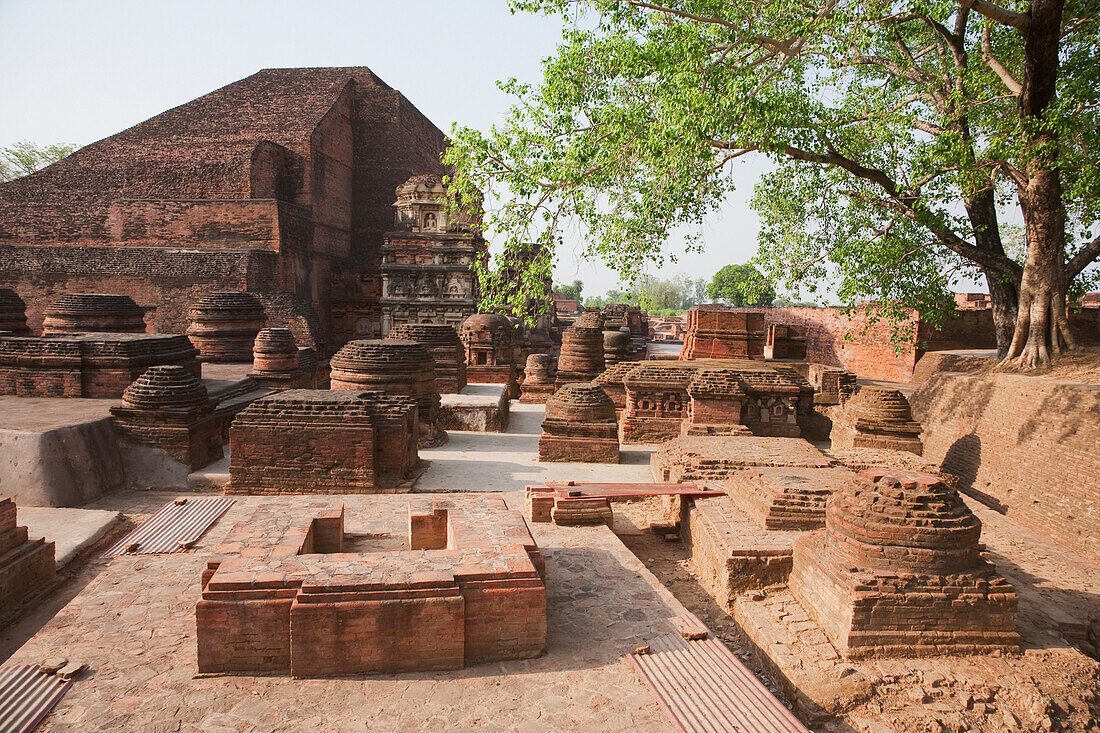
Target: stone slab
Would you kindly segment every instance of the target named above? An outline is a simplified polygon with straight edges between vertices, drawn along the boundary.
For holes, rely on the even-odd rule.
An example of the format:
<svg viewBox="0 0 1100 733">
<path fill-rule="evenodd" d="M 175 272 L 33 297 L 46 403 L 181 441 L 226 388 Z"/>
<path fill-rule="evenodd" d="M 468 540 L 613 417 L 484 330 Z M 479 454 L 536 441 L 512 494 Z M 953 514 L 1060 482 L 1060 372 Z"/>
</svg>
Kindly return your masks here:
<svg viewBox="0 0 1100 733">
<path fill-rule="evenodd" d="M 83 552 L 95 546 L 116 533 L 121 527 L 123 516 L 119 511 L 56 507 L 20 506 L 18 510 L 18 523 L 27 526 L 30 537 L 42 537 L 55 543 L 56 566 L 59 570 L 65 568 Z"/>
<path fill-rule="evenodd" d="M 472 383 L 466 385 L 458 394 L 442 394 L 439 416 L 442 427 L 447 431 L 503 432 L 507 430 L 510 413 L 510 404 L 507 384 Z"/>
</svg>

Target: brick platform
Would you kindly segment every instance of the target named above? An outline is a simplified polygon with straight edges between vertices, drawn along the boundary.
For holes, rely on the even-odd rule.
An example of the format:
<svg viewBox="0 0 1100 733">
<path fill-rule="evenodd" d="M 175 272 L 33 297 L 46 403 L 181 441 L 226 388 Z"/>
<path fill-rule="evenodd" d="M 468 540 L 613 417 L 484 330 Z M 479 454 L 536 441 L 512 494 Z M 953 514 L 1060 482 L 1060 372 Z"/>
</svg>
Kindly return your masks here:
<svg viewBox="0 0 1100 733">
<path fill-rule="evenodd" d="M 186 336 L 129 333 L 74 333 L 37 338 L 29 337 L 0 336 L 0 394 L 27 397 L 57 397 L 120 398 L 128 386 L 150 367 L 158 365 L 179 365 L 198 378 L 201 364 L 196 360 L 197 351 Z"/>
<path fill-rule="evenodd" d="M 764 315 L 759 313 L 733 312 L 720 307 L 716 309 L 705 306 L 693 306 L 684 313 L 687 328 L 681 353 L 681 359 L 729 359 L 733 358 L 764 359 L 765 331 Z"/>
<path fill-rule="evenodd" d="M 591 383 L 571 383 L 563 386 L 546 402 L 545 418 L 542 423 L 542 433 L 539 443 L 539 461 L 551 461 L 619 463 L 619 445 L 614 406 L 610 399 L 599 386 Z"/>
<path fill-rule="evenodd" d="M 875 448 L 907 451 L 920 455 L 923 449 L 920 424 L 914 421 L 908 400 L 900 391 L 883 387 L 865 386 L 838 411 L 834 414 L 831 434 L 832 446 L 838 448 Z"/>
<path fill-rule="evenodd" d="M 30 540 L 26 526 L 16 526 L 17 512 L 15 503 L 10 498 L 0 498 L 0 623 L 15 614 L 24 602 L 50 589 L 56 580 L 55 561 L 55 544 L 40 538 Z"/>
<path fill-rule="evenodd" d="M 113 333 L 145 333 L 144 310 L 127 295 L 91 293 L 64 294 L 45 310 L 42 326 L 43 335 L 108 332 Z"/>
<path fill-rule="evenodd" d="M 978 542 L 982 525 L 954 491 L 933 475 L 880 469 L 862 472 L 857 480 L 840 487 L 828 504 L 825 529 L 796 539 L 789 588 L 809 614 L 821 625 L 839 651 L 850 658 L 881 656 L 916 656 L 970 654 L 1017 650 L 1019 641 L 1016 631 L 1017 596 L 1014 588 L 995 571 Z"/>
<path fill-rule="evenodd" d="M 721 486 L 728 496 L 760 526 L 770 530 L 813 530 L 824 526 L 826 502 L 838 488 L 855 477 L 854 471 L 842 468 L 780 467 L 750 467 L 733 473 Z"/>
<path fill-rule="evenodd" d="M 278 672 L 304 677 L 455 669 L 482 662 L 535 657 L 545 652 L 547 631 L 543 559 L 521 515 L 507 510 L 501 497 L 479 497 L 461 501 L 427 500 L 410 502 L 407 551 L 345 553 L 342 504 L 263 505 L 248 521 L 235 525 L 204 572 L 202 598 L 196 606 L 198 669 L 204 672 Z"/>
<path fill-rule="evenodd" d="M 221 458 L 223 454 L 220 423 L 214 416 L 216 402 L 210 398 L 205 387 L 196 377 L 179 365 L 153 366 L 127 388 L 123 394 L 123 406 L 111 408 L 116 427 L 125 435 L 139 443 L 163 449 L 174 458 L 194 470 L 201 468 Z"/>
<path fill-rule="evenodd" d="M 372 493 L 388 490 L 414 477 L 420 462 L 417 451 L 417 407 L 412 398 L 355 390 L 288 390 L 256 400 L 236 416 L 230 429 L 230 480 L 225 493 L 244 494 Z"/>
<path fill-rule="evenodd" d="M 651 473 L 655 482 L 710 482 L 726 480 L 733 472 L 749 467 L 806 467 L 825 468 L 834 463 L 808 442 L 803 439 L 747 436 L 711 437 L 681 436 L 667 442 L 651 454 Z"/>
</svg>

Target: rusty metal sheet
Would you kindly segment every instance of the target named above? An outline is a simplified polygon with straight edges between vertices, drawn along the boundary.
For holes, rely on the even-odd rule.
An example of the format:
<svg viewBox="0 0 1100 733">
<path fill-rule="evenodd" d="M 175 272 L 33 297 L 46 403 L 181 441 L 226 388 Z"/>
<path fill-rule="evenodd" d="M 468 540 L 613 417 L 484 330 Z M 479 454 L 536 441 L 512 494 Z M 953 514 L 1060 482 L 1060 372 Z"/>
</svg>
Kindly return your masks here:
<svg viewBox="0 0 1100 733">
<path fill-rule="evenodd" d="M 676 634 L 666 634 L 649 641 L 650 651 L 645 654 L 630 653 L 627 657 L 639 678 L 648 688 L 674 726 L 683 733 L 725 733 L 731 731 L 743 733 L 810 733 L 797 719 L 724 644 L 712 634 L 699 641 L 687 641 Z"/>
<path fill-rule="evenodd" d="M 637 498 L 655 496 L 681 496 L 694 498 L 725 495 L 724 491 L 712 489 L 704 485 L 698 484 L 654 483 L 611 483 L 589 482 L 568 482 L 551 481 L 543 484 L 562 497 L 585 498 Z M 573 492 L 580 492 L 579 496 Z"/>
<path fill-rule="evenodd" d="M 186 551 L 195 542 L 225 513 L 235 500 L 227 497 L 199 497 L 169 502 L 141 525 L 106 551 L 106 556 L 112 557 L 124 554 L 166 554 Z M 136 548 L 127 553 L 127 549 L 136 543 Z"/>
<path fill-rule="evenodd" d="M 0 733 L 31 733 L 73 685 L 72 680 L 66 681 L 52 675 L 43 674 L 38 665 L 13 665 L 0 668 Z"/>
</svg>

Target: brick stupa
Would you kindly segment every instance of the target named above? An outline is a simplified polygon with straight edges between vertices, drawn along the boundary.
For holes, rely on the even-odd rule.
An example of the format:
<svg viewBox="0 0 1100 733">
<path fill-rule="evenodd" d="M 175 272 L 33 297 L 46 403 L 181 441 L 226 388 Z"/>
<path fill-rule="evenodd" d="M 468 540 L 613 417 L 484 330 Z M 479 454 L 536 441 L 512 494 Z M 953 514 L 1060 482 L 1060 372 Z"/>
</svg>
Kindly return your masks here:
<svg viewBox="0 0 1100 733">
<path fill-rule="evenodd" d="M 526 404 L 543 404 L 553 394 L 555 389 L 551 371 L 553 360 L 549 354 L 532 354 L 527 357 L 524 373 L 524 380 L 521 386 L 521 395 L 519 401 Z"/>
<path fill-rule="evenodd" d="M 439 413 L 441 397 L 436 384 L 434 362 L 427 348 L 422 344 L 412 341 L 384 339 L 351 341 L 340 349 L 330 360 L 330 380 L 332 390 L 377 390 L 389 395 L 404 395 L 414 398 L 418 404 L 419 447 L 435 447 L 447 441 L 447 435 L 440 424 Z"/>
<path fill-rule="evenodd" d="M 460 336 L 464 348 L 468 383 L 492 383 L 509 385 L 510 396 L 518 396 L 518 388 L 515 359 L 515 336 L 514 327 L 506 316 L 499 314 L 479 313 L 471 316 L 461 325 Z"/>
<path fill-rule="evenodd" d="M 265 312 L 261 303 L 254 295 L 244 292 L 216 292 L 203 297 L 189 311 L 190 324 L 186 333 L 200 353 L 200 360 L 207 362 L 252 362 L 254 341 L 266 322 Z"/>
<path fill-rule="evenodd" d="M 556 379 L 556 383 L 559 387 L 570 382 L 586 382 L 592 380 L 605 370 L 602 323 L 602 318 L 596 313 L 587 313 L 563 332 Z"/>
<path fill-rule="evenodd" d="M 834 417 L 831 434 L 832 446 L 839 449 L 862 448 L 884 449 L 911 452 L 921 456 L 923 450 L 921 439 L 921 425 L 913 420 L 909 402 L 899 390 L 883 387 L 865 386 L 854 395 Z"/>
<path fill-rule="evenodd" d="M 18 336 L 29 336 L 30 332 L 27 322 L 25 303 L 14 290 L 7 288 L 0 288 L 0 333 Z"/>
<path fill-rule="evenodd" d="M 983 554 L 979 542 L 981 524 L 956 493 L 935 476 L 887 468 L 863 471 L 856 480 L 841 486 L 827 504 L 825 528 L 795 540 L 790 589 L 808 613 L 820 624 L 838 650 L 847 657 L 955 655 L 1012 651 L 1018 648 L 1016 591 Z"/>
<path fill-rule="evenodd" d="M 88 293 L 76 293 L 61 296 L 45 311 L 43 323 L 43 335 L 79 333 L 145 333 L 144 310 L 127 295 Z"/>
<path fill-rule="evenodd" d="M 547 402 L 539 446 L 539 460 L 609 463 L 619 463 L 619 446 L 614 404 L 600 387 L 591 383 L 571 383 L 562 386 Z"/>
<path fill-rule="evenodd" d="M 434 361 L 437 387 L 441 393 L 459 393 L 467 384 L 467 368 L 464 355 L 464 346 L 453 326 L 440 324 L 403 324 L 392 327 L 389 339 L 413 341 L 423 344 L 429 351 Z"/>
</svg>

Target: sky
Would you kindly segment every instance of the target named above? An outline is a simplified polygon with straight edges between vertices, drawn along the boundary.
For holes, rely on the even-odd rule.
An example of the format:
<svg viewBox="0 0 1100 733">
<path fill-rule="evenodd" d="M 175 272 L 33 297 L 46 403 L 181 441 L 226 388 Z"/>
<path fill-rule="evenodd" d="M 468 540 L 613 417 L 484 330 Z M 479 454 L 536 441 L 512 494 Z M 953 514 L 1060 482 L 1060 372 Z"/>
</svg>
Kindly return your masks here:
<svg viewBox="0 0 1100 733">
<path fill-rule="evenodd" d="M 377 0 L 288 2 L 237 0 L 172 2 L 120 0 L 57 2 L 51 0 L 0 0 L 0 123 L 0 147 L 27 140 L 42 144 L 62 142 L 84 145 L 120 131 L 157 114 L 268 67 L 365 65 L 402 93 L 445 133 L 456 123 L 482 129 L 503 121 L 511 100 L 497 89 L 494 81 L 511 77 L 533 82 L 541 78 L 540 61 L 553 53 L 562 33 L 558 19 L 509 12 L 506 0 L 420 0 L 416 3 Z M 754 254 L 758 220 L 747 204 L 762 167 L 751 162 L 741 165 L 737 190 L 725 207 L 702 227 L 705 252 L 686 254 L 654 275 L 665 277 L 680 273 L 709 280 L 722 265 L 747 261 Z M 614 273 L 579 256 L 583 243 L 574 227 L 559 255 L 556 281 L 583 280 L 586 295 L 597 295 L 620 285 Z M 667 250 L 683 253 L 683 242 L 673 238 Z"/>
</svg>

